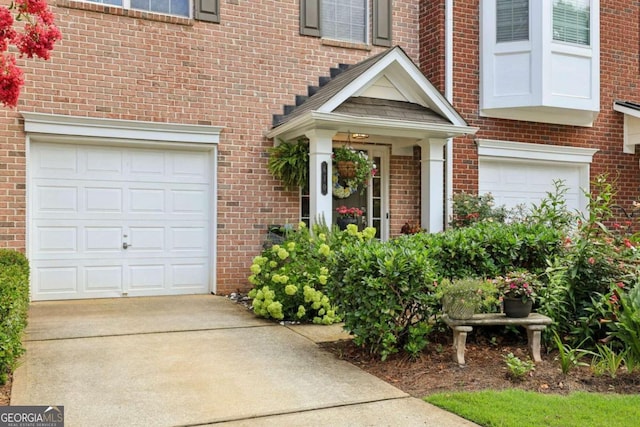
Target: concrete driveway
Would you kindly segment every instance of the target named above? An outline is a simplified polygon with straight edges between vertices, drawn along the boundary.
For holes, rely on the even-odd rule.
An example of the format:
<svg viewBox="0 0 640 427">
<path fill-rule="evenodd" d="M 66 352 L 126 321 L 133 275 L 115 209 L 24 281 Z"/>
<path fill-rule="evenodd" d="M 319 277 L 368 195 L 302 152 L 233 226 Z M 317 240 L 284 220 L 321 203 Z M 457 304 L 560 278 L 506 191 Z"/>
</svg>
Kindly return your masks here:
<svg viewBox="0 0 640 427">
<path fill-rule="evenodd" d="M 473 426 L 469 422 L 419 400 L 320 349 L 316 342 L 347 337 L 338 328 L 309 325 L 286 327 L 257 318 L 245 309 L 223 297 L 202 295 L 194 296 L 110 299 L 31 303 L 25 344 L 28 352 L 14 375 L 11 405 L 64 405 L 66 426 L 190 426 L 201 425 L 258 426 Z"/>
</svg>

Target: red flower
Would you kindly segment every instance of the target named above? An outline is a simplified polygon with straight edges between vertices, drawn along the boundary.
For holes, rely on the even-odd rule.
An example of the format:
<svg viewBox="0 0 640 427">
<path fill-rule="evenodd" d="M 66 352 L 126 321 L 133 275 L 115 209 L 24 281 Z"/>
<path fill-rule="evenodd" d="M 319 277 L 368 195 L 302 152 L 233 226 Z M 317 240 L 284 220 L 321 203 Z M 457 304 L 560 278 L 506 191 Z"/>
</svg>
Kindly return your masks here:
<svg viewBox="0 0 640 427">
<path fill-rule="evenodd" d="M 340 217 L 350 217 L 355 218 L 363 215 L 363 211 L 361 209 L 354 207 L 348 208 L 344 205 L 337 208 L 336 207 L 336 211 Z"/>
<path fill-rule="evenodd" d="M 14 107 L 17 105 L 21 88 L 24 83 L 23 71 L 18 66 L 17 68 L 15 57 L 6 55 L 0 53 L 0 100 L 5 106 Z"/>
<path fill-rule="evenodd" d="M 634 247 L 633 245 L 628 238 L 625 238 L 623 241 L 624 245 L 628 248 L 633 249 Z"/>
</svg>

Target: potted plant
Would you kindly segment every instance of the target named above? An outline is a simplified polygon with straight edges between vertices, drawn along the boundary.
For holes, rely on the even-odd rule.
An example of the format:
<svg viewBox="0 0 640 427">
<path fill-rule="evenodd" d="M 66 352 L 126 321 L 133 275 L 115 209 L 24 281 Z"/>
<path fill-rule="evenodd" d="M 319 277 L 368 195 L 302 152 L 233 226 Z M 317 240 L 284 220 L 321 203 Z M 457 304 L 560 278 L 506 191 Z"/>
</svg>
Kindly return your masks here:
<svg viewBox="0 0 640 427">
<path fill-rule="evenodd" d="M 540 287 L 540 282 L 537 276 L 525 270 L 509 272 L 506 276 L 493 279 L 500 293 L 503 303 L 503 311 L 507 317 L 514 317 L 518 318 L 527 317 L 531 311 L 534 302 L 537 295 L 536 290 Z"/>
<path fill-rule="evenodd" d="M 294 189 L 298 187 L 305 187 L 308 181 L 309 165 L 309 157 L 308 144 L 305 139 L 301 139 L 294 143 L 282 143 L 269 149 L 268 171 L 275 177 L 281 180 L 287 188 Z"/>
<path fill-rule="evenodd" d="M 333 178 L 333 182 L 334 186 L 333 195 L 338 198 L 346 198 L 360 189 L 367 186 L 369 178 L 376 173 L 377 170 L 374 163 L 367 156 L 364 152 L 345 147 L 335 148 L 333 154 L 334 171 Z"/>
<path fill-rule="evenodd" d="M 345 230 L 348 224 L 353 224 L 359 225 L 360 218 L 363 214 L 363 210 L 355 207 L 348 207 L 343 205 L 336 208 L 337 216 L 337 223 L 340 230 Z"/>
<path fill-rule="evenodd" d="M 456 280 L 443 279 L 438 286 L 441 290 L 441 302 L 444 313 L 451 319 L 467 319 L 471 318 L 479 307 L 482 301 L 482 287 L 486 280 L 471 278 L 455 279 Z"/>
</svg>

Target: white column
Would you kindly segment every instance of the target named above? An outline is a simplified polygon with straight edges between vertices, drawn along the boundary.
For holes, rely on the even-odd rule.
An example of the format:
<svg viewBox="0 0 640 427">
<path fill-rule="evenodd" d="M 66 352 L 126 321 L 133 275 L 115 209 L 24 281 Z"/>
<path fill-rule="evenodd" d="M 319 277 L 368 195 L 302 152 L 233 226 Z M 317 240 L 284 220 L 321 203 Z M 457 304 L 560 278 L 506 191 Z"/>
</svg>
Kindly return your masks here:
<svg viewBox="0 0 640 427">
<path fill-rule="evenodd" d="M 445 139 L 429 139 L 418 143 L 421 148 L 421 226 L 429 232 L 438 232 L 443 230 L 445 225 L 444 206 L 444 148 L 446 141 Z"/>
<path fill-rule="evenodd" d="M 323 218 L 327 225 L 331 225 L 332 216 L 332 138 L 338 132 L 331 130 L 315 129 L 305 133 L 309 141 L 309 151 L 310 155 L 309 168 L 310 214 L 310 223 L 312 225 Z M 322 177 L 321 168 L 322 162 L 327 162 L 326 185 L 326 194 L 322 194 Z"/>
</svg>

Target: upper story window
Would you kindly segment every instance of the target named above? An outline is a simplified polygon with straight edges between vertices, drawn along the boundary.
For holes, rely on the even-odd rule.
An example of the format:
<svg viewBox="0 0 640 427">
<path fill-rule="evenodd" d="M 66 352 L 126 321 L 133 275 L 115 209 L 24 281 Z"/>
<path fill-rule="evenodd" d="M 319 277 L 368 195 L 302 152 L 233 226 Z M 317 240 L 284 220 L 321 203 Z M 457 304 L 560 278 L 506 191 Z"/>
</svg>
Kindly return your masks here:
<svg viewBox="0 0 640 427">
<path fill-rule="evenodd" d="M 191 5 L 190 0 L 91 0 L 91 1 L 108 5 L 121 7 L 125 9 L 133 9 L 157 13 L 173 15 L 185 17 L 190 17 L 190 9 Z"/>
<path fill-rule="evenodd" d="M 390 47 L 392 43 L 392 0 L 300 0 L 300 33 L 303 35 L 319 37 L 359 44 L 365 44 L 370 43 L 374 45 Z M 371 14 L 369 13 L 369 3 L 372 7 Z M 369 15 L 373 18 L 369 23 Z"/>
<path fill-rule="evenodd" d="M 553 5 L 553 40 L 558 41 L 583 45 L 590 45 L 590 9 L 589 0 L 554 0 Z"/>
<path fill-rule="evenodd" d="M 367 43 L 367 0 L 320 0 L 321 23 L 320 28 L 322 37 L 358 43 Z"/>
<path fill-rule="evenodd" d="M 507 42 L 529 40 L 529 0 L 496 0 L 496 42 Z"/>
</svg>

